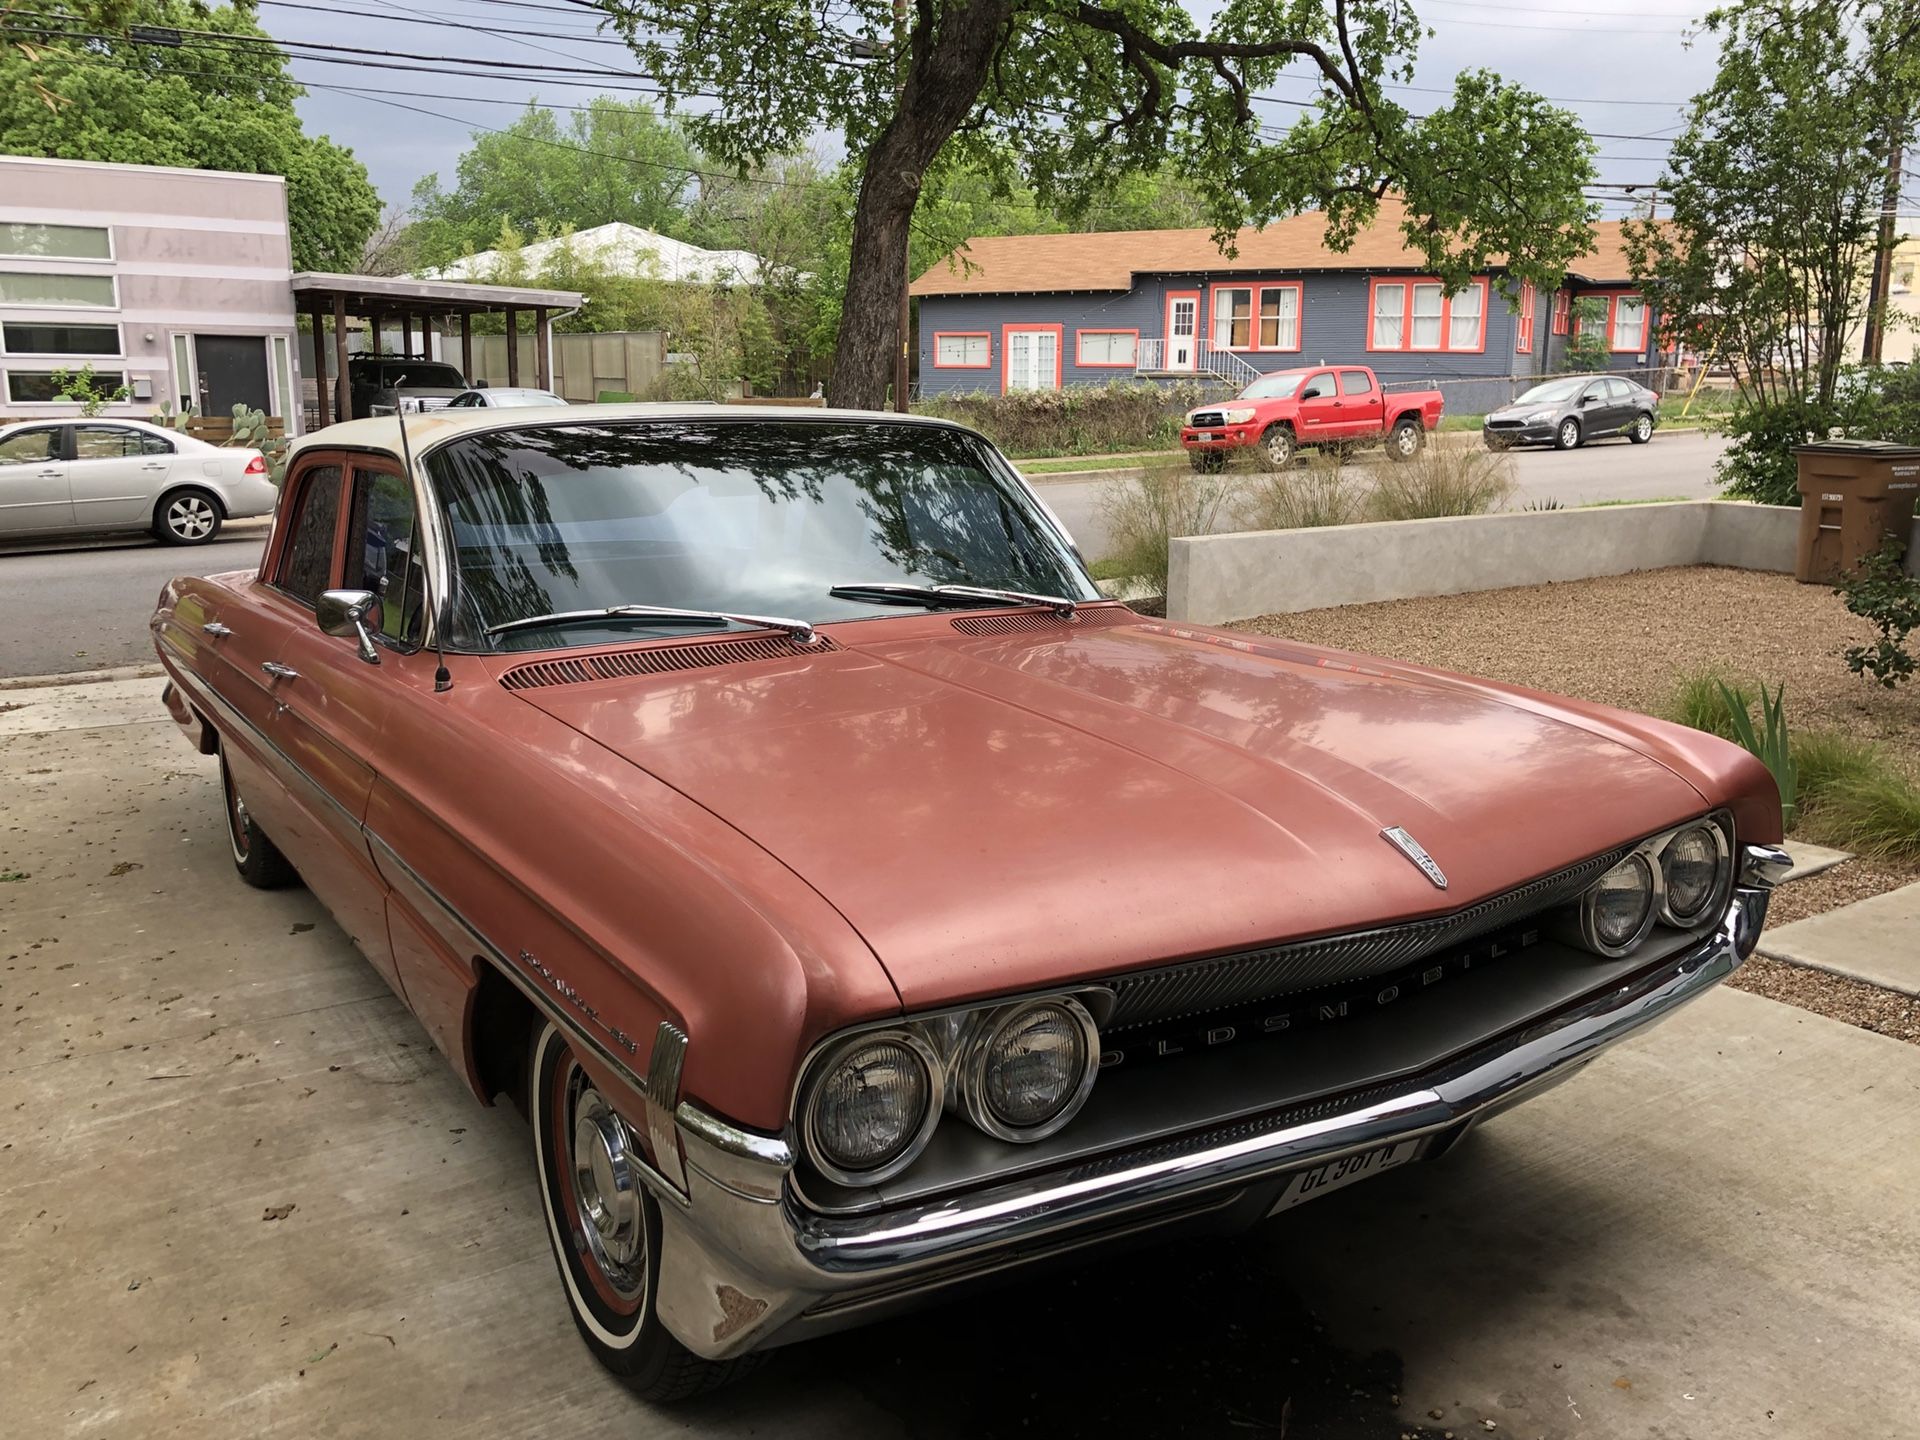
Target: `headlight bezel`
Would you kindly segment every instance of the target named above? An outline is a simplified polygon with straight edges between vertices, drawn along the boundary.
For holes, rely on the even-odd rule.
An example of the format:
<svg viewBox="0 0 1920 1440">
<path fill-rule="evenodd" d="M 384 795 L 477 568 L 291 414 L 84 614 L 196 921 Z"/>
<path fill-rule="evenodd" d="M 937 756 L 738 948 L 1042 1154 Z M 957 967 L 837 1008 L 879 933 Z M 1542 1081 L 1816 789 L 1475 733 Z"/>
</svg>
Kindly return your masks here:
<svg viewBox="0 0 1920 1440">
<path fill-rule="evenodd" d="M 1723 914 L 1732 894 L 1734 841 L 1731 817 L 1726 811 L 1717 811 L 1666 828 L 1622 849 L 1616 862 L 1574 901 L 1566 935 L 1591 952 L 1611 959 L 1624 958 L 1644 944 L 1657 926 L 1685 933 L 1700 931 Z M 1593 920 L 1593 903 L 1603 881 L 1618 868 L 1637 859 L 1647 868 L 1652 902 L 1631 940 L 1623 944 L 1609 944 L 1602 939 Z M 1710 833 L 1716 852 L 1716 880 L 1699 908 L 1691 913 L 1675 912 L 1667 895 L 1665 858 L 1668 850 L 1681 836 L 1697 830 Z"/>
<path fill-rule="evenodd" d="M 910 1026 L 895 1023 L 867 1028 L 836 1038 L 807 1065 L 796 1109 L 796 1119 L 807 1159 L 821 1175 L 836 1184 L 856 1189 L 882 1183 L 910 1167 L 931 1141 L 945 1107 L 947 1078 L 946 1068 L 929 1042 Z M 848 1169 L 829 1157 L 818 1135 L 818 1113 L 826 1080 L 855 1052 L 877 1043 L 898 1043 L 918 1057 L 926 1078 L 927 1097 L 923 1114 L 906 1146 L 879 1165 L 863 1169 Z"/>
<path fill-rule="evenodd" d="M 980 1013 L 956 1059 L 955 1072 L 958 1082 L 950 1091 L 968 1119 L 978 1129 L 992 1137 L 1016 1143 L 1033 1143 L 1055 1134 L 1073 1119 L 1088 1100 L 1099 1071 L 1100 1044 L 1097 1026 L 1085 1005 L 1072 995 L 1056 994 L 1012 1002 Z M 1008 1031 L 1032 1012 L 1050 1009 L 1062 1010 L 1078 1027 L 1081 1039 L 1081 1072 L 1060 1108 L 1045 1120 L 1025 1127 L 1011 1125 L 995 1112 L 988 1094 L 988 1072 L 995 1050 Z"/>
<path fill-rule="evenodd" d="M 1252 406 L 1220 407 L 1219 411 L 1223 422 L 1228 425 L 1237 425 L 1251 423 L 1256 417 L 1258 413 L 1257 407 Z"/>
</svg>

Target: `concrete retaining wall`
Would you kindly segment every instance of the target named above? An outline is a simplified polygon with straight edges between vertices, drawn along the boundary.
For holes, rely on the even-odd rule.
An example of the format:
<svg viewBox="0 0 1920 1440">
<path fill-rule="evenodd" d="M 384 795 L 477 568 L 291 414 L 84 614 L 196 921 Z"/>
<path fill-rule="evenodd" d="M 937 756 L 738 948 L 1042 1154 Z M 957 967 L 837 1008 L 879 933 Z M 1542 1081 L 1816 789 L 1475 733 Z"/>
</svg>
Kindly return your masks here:
<svg viewBox="0 0 1920 1440">
<path fill-rule="evenodd" d="M 1172 541 L 1167 603 L 1169 618 L 1208 624 L 1336 606 L 1566 581 L 1642 570 L 1704 564 L 1790 573 L 1794 565 L 1799 509 L 1720 501 L 1689 501 L 1190 537 Z"/>
</svg>

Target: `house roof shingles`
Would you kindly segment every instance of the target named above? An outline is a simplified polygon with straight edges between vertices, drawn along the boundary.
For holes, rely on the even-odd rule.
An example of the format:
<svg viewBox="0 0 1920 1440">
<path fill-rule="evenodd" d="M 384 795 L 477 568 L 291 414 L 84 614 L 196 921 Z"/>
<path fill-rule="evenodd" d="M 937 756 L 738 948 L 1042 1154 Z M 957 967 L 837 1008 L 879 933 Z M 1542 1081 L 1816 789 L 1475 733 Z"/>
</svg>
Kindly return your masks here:
<svg viewBox="0 0 1920 1440">
<path fill-rule="evenodd" d="M 1405 242 L 1400 230 L 1400 210 L 1386 201 L 1373 225 L 1361 231 L 1348 251 L 1336 252 L 1325 243 L 1325 215 L 1312 211 L 1239 233 L 1236 256 L 1222 255 L 1207 228 L 1188 229 L 976 237 L 920 275 L 910 287 L 913 297 L 1130 290 L 1140 274 L 1281 274 L 1321 270 L 1370 272 L 1425 269 L 1425 259 Z M 1568 270 L 1582 280 L 1608 282 L 1631 279 L 1618 220 L 1593 226 L 1594 252 L 1575 260 Z"/>
</svg>

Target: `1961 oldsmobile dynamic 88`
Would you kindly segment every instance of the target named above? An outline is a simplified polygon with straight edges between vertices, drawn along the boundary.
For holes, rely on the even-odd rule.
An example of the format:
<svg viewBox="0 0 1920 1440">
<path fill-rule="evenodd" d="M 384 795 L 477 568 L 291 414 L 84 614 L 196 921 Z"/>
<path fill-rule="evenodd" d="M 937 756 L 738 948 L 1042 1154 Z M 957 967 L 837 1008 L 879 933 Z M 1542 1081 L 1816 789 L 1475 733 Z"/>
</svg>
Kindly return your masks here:
<svg viewBox="0 0 1920 1440">
<path fill-rule="evenodd" d="M 1059 524 L 991 445 L 961 427 L 914 418 L 701 406 L 444 413 L 343 423 L 299 443 L 259 571 L 172 582 L 152 619 L 172 716 L 221 770 L 234 863 L 252 885 L 305 881 L 401 997 L 477 1096 L 523 1107 L 564 1292 L 587 1345 L 645 1396 L 671 1399 L 722 1380 L 750 1353 L 1147 1232 L 1237 1227 L 1407 1161 L 1436 1158 L 1474 1124 L 1542 1090 L 1725 977 L 1753 948 L 1784 859 L 1776 787 L 1747 752 L 1697 732 L 1593 705 L 1257 636 L 1153 620 L 1100 598 Z"/>
</svg>

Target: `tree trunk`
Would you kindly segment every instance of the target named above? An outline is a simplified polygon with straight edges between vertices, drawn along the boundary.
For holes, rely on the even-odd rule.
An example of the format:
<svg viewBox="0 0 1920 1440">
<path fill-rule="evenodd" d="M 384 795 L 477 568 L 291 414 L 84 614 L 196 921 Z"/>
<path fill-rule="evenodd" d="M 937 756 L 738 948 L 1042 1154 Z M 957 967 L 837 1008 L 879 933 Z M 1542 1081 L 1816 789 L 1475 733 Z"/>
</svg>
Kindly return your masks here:
<svg viewBox="0 0 1920 1440">
<path fill-rule="evenodd" d="M 922 4 L 910 44 L 911 59 L 894 116 L 869 149 L 854 219 L 849 266 L 834 366 L 825 394 L 833 407 L 884 409 L 900 344 L 900 293 L 907 262 L 911 221 L 927 170 L 977 102 L 1013 7 L 1013 0 L 974 0 L 972 4 L 939 6 L 938 33 L 933 30 L 934 7 Z"/>
</svg>

